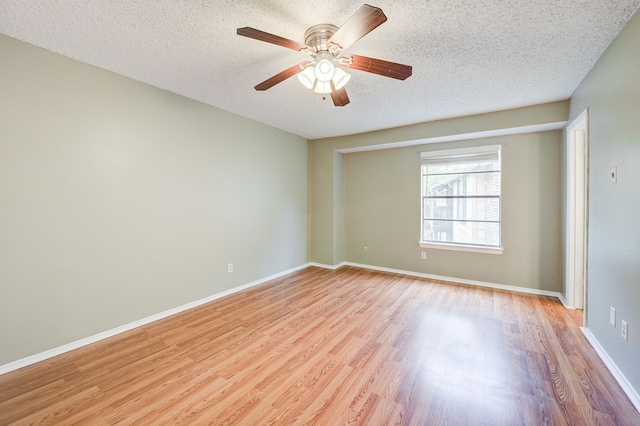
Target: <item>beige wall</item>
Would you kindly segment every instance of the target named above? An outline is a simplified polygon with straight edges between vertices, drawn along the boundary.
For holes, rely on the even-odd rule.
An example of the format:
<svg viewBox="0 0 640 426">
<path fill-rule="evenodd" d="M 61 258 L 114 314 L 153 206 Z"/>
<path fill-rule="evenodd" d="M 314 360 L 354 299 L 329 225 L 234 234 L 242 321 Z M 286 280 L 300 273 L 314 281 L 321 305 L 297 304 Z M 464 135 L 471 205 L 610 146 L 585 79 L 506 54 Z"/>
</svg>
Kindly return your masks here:
<svg viewBox="0 0 640 426">
<path fill-rule="evenodd" d="M 590 157 L 589 164 L 589 225 L 587 317 L 588 328 L 620 369 L 638 393 L 640 393 L 640 71 L 640 12 L 636 12 L 574 93 L 571 100 L 571 119 L 575 118 L 587 107 L 589 111 Z M 621 319 L 629 323 L 629 341 L 621 339 Z M 617 327 L 609 325 L 609 306 L 617 310 Z M 611 184 L 610 175 L 612 167 L 618 167 L 618 183 Z"/>
<path fill-rule="evenodd" d="M 0 365 L 11 362 L 223 291 L 307 263 L 307 141 L 296 136 L 78 62 L 6 37 L 0 39 Z M 235 273 L 226 273 L 229 262 L 234 262 Z"/>
<path fill-rule="evenodd" d="M 346 260 L 350 262 L 477 281 L 551 291 L 560 291 L 562 270 L 560 188 L 562 132 L 552 131 L 497 137 L 471 141 L 452 142 L 346 154 L 344 158 L 345 242 Z M 498 145 L 502 146 L 502 243 L 504 250 L 503 255 L 430 249 L 422 249 L 417 245 L 420 238 L 420 151 L 426 151 L 484 145 Z M 428 258 L 422 261 L 420 255 L 423 250 Z"/>
<path fill-rule="evenodd" d="M 553 103 L 468 117 L 464 117 L 345 137 L 310 141 L 311 193 L 310 259 L 317 263 L 335 265 L 345 261 L 485 282 L 554 291 L 561 291 L 562 254 L 561 223 L 561 131 L 538 131 L 521 134 L 470 140 L 488 132 L 528 128 L 554 123 L 564 123 L 568 115 L 568 101 Z M 501 256 L 429 249 L 427 261 L 421 261 L 418 243 L 420 226 L 419 183 L 419 142 L 440 138 L 450 142 L 425 145 L 423 149 L 441 149 L 482 144 L 502 143 L 505 147 L 504 208 L 505 227 L 504 234 L 505 252 Z M 399 144 L 414 144 L 405 148 L 378 149 Z M 341 154 L 355 149 L 370 149 L 370 151 Z"/>
</svg>

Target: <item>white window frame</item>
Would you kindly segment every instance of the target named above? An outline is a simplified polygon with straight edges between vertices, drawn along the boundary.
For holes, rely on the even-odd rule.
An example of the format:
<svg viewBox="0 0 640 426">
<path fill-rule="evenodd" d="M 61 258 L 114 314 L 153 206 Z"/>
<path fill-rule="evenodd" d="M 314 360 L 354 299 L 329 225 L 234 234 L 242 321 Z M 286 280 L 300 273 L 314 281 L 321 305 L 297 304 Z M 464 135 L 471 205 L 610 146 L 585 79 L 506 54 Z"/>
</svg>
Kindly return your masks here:
<svg viewBox="0 0 640 426">
<path fill-rule="evenodd" d="M 504 250 L 502 246 L 502 169 L 501 145 L 490 145 L 483 146 L 434 151 L 425 151 L 420 153 L 421 158 L 420 173 L 421 188 L 420 199 L 421 206 L 420 225 L 420 236 L 419 247 L 425 248 L 460 251 L 495 254 L 502 254 Z M 494 152 L 497 152 L 500 163 L 501 185 L 500 184 L 499 207 L 499 219 L 500 239 L 499 246 L 490 246 L 470 244 L 463 244 L 442 242 L 428 241 L 423 240 L 425 214 L 424 209 L 424 199 L 426 192 L 425 183 L 423 177 L 423 166 L 429 157 L 443 157 L 450 156 L 452 157 Z"/>
</svg>

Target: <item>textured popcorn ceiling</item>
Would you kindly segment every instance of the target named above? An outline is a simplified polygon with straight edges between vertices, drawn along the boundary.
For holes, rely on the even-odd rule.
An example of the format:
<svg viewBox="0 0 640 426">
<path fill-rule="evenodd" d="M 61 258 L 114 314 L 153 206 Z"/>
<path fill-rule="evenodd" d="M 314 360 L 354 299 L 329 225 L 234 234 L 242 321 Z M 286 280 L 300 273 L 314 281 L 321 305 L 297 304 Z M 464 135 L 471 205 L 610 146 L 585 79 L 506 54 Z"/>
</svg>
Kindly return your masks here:
<svg viewBox="0 0 640 426">
<path fill-rule="evenodd" d="M 349 48 L 347 52 L 413 65 L 413 75 L 403 82 L 359 71 L 349 71 L 353 76 L 346 88 L 352 103 L 340 109 L 304 87 L 293 77 L 265 92 L 256 92 L 253 86 L 292 65 L 310 58 L 305 54 L 236 35 L 236 28 L 248 26 L 302 42 L 306 28 L 322 22 L 340 26 L 363 4 L 358 1 L 328 0 L 322 2 L 269 0 L 0 0 L 0 33 L 52 51 L 312 139 L 349 134 L 559 100 L 568 98 L 639 5 L 640 0 L 373 0 L 369 3 L 382 9 L 389 20 Z"/>
</svg>

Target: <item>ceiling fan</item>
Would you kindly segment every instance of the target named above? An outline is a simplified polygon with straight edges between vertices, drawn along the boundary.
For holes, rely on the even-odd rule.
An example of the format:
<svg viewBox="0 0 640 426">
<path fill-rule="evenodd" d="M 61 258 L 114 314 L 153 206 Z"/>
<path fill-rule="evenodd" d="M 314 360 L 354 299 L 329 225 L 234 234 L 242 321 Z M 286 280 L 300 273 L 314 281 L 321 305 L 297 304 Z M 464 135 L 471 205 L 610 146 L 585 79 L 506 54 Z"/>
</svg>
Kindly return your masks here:
<svg viewBox="0 0 640 426">
<path fill-rule="evenodd" d="M 344 106 L 350 102 L 345 87 L 351 76 L 342 69 L 343 67 L 367 72 L 387 77 L 403 80 L 412 75 L 412 66 L 351 54 L 344 54 L 345 50 L 358 40 L 386 21 L 387 19 L 381 9 L 365 4 L 340 28 L 330 24 L 321 24 L 312 26 L 306 31 L 304 44 L 285 38 L 248 27 L 236 29 L 238 35 L 270 43 L 309 54 L 313 60 L 301 62 L 286 69 L 255 86 L 257 91 L 264 91 L 296 74 L 303 85 L 317 93 L 330 94 L 335 106 Z"/>
</svg>

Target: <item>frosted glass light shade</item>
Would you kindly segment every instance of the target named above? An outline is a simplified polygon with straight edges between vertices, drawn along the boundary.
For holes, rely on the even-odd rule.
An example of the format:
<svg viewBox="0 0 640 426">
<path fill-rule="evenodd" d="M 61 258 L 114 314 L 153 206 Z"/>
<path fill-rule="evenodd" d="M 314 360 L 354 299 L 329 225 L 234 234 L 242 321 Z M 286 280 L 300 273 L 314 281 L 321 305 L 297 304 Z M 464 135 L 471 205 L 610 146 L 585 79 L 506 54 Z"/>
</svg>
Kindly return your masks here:
<svg viewBox="0 0 640 426">
<path fill-rule="evenodd" d="M 332 79 L 333 80 L 335 89 L 338 90 L 344 87 L 350 79 L 351 75 L 347 73 L 339 67 L 336 67 L 335 70 L 334 75 Z"/>
<path fill-rule="evenodd" d="M 301 72 L 296 75 L 298 79 L 302 85 L 309 89 L 313 89 L 316 78 L 315 75 L 314 67 L 309 66 Z"/>
<path fill-rule="evenodd" d="M 331 61 L 326 59 L 321 59 L 315 66 L 315 76 L 319 81 L 326 82 L 330 81 L 333 77 L 335 72 L 335 66 Z"/>
<path fill-rule="evenodd" d="M 318 79 L 315 86 L 314 91 L 314 92 L 323 94 L 330 93 L 332 92 L 330 80 L 328 81 L 322 81 Z"/>
</svg>

